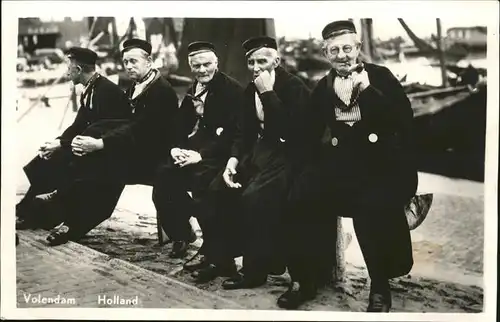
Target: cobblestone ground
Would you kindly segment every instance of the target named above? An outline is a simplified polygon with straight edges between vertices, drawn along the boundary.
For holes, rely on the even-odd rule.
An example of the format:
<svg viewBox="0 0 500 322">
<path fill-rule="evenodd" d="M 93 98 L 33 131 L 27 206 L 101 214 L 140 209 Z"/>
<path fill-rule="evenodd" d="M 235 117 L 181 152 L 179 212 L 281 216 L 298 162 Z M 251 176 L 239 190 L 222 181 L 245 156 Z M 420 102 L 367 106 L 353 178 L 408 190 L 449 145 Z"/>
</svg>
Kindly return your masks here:
<svg viewBox="0 0 500 322">
<path fill-rule="evenodd" d="M 17 248 L 17 304 L 18 308 L 35 307 L 120 307 L 167 308 L 239 309 L 244 307 L 232 301 L 194 287 L 169 277 L 160 275 L 119 259 L 114 258 L 76 243 L 71 242 L 55 247 L 47 247 L 45 240 L 46 232 L 40 231 L 22 231 L 18 233 L 20 237 L 20 244 Z M 122 304 L 119 300 L 134 299 L 137 298 L 137 303 Z M 112 299 L 116 303 L 106 303 Z"/>
</svg>

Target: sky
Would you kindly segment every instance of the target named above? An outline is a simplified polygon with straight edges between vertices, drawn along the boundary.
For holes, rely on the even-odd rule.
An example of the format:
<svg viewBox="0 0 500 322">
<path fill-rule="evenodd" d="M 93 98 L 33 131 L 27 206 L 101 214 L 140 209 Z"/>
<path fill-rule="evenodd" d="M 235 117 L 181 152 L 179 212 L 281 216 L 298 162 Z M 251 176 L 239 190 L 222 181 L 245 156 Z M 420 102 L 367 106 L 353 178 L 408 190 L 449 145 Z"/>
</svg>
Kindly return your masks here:
<svg viewBox="0 0 500 322">
<path fill-rule="evenodd" d="M 276 37 L 299 38 L 307 38 L 311 36 L 315 38 L 321 38 L 321 31 L 326 24 L 334 20 L 344 19 L 323 14 L 318 16 L 313 19 L 298 21 L 296 17 L 283 17 L 275 18 Z M 373 19 L 373 26 L 374 38 L 379 38 L 383 40 L 399 36 L 409 39 L 406 33 L 396 18 L 389 19 L 385 18 Z M 421 38 L 425 38 L 436 32 L 436 18 L 404 18 L 405 21 L 415 34 Z M 451 16 L 441 19 L 442 31 L 444 35 L 447 29 L 453 27 L 463 27 L 480 25 L 485 25 L 483 16 L 459 16 L 455 17 Z M 124 33 L 128 26 L 129 18 L 117 18 L 117 27 L 119 35 Z M 63 18 L 59 17 L 50 17 L 42 18 L 42 20 L 60 20 Z M 75 20 L 81 20 L 84 16 L 72 16 L 71 18 Z M 355 20 L 355 23 L 359 29 L 359 20 Z"/>
</svg>

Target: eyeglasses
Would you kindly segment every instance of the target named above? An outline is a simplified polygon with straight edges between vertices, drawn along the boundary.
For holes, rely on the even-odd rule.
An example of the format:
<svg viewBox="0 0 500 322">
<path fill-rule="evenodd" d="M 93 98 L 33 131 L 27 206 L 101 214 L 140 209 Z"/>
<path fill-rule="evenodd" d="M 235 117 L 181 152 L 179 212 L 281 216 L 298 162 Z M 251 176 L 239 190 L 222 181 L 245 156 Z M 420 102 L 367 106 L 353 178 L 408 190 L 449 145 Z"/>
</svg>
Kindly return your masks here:
<svg viewBox="0 0 500 322">
<path fill-rule="evenodd" d="M 340 48 L 335 46 L 334 46 L 329 49 L 329 53 L 333 55 L 338 55 L 340 51 Z M 343 46 L 342 47 L 342 51 L 347 54 L 347 53 L 351 53 L 353 49 L 353 46 L 349 45 L 345 45 Z"/>
</svg>

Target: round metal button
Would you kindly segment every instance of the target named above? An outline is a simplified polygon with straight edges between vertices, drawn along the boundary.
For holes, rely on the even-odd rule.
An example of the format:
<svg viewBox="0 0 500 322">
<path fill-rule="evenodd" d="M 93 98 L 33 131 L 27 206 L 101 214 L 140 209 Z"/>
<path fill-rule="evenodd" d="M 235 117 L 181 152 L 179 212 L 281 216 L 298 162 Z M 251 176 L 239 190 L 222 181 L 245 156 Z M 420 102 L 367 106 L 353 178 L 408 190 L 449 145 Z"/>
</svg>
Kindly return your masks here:
<svg viewBox="0 0 500 322">
<path fill-rule="evenodd" d="M 331 142 L 333 146 L 337 146 L 339 142 L 337 138 L 335 137 L 334 136 L 331 140 Z"/>
<path fill-rule="evenodd" d="M 378 141 L 378 137 L 375 133 L 371 133 L 368 137 L 368 140 L 373 143 L 377 142 Z"/>
<path fill-rule="evenodd" d="M 286 141 L 282 138 L 278 139 L 280 140 L 280 142 L 284 143 Z"/>
</svg>

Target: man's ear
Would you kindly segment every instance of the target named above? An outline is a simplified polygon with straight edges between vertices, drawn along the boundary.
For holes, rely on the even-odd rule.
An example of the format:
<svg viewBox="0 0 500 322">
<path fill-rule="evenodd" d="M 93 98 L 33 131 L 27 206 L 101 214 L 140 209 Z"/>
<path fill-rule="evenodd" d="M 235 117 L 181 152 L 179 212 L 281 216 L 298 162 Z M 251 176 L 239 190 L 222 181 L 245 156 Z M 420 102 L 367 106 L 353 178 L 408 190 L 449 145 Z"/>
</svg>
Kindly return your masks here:
<svg viewBox="0 0 500 322">
<path fill-rule="evenodd" d="M 280 65 L 281 57 L 277 56 L 279 57 L 276 57 L 273 64 L 274 68 L 278 67 Z"/>
</svg>

